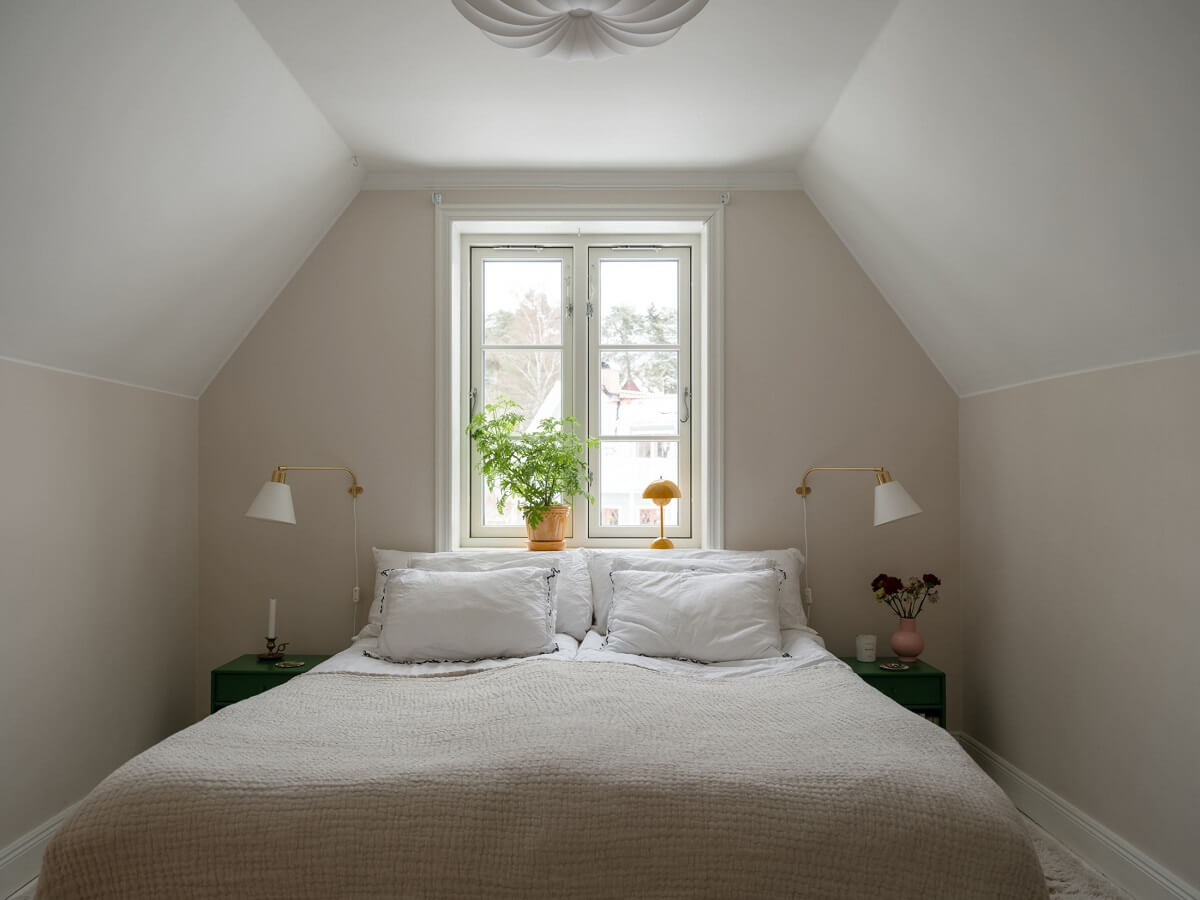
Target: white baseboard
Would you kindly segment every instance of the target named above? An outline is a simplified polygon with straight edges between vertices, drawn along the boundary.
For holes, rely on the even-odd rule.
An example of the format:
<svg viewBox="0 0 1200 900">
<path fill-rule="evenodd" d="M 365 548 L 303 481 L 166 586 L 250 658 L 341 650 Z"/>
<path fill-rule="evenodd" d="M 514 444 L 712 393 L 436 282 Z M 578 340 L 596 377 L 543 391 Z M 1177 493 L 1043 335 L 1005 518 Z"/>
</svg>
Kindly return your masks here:
<svg viewBox="0 0 1200 900">
<path fill-rule="evenodd" d="M 40 871 L 42 858 L 47 845 L 59 827 L 77 807 L 76 803 L 63 810 L 0 850 L 0 897 L 8 897 L 35 878 Z"/>
<path fill-rule="evenodd" d="M 955 733 L 958 740 L 977 763 L 999 785 L 1022 812 L 1119 886 L 1140 900 L 1200 900 L 1200 889 L 1183 881 L 1117 835 L 967 734 Z"/>
</svg>

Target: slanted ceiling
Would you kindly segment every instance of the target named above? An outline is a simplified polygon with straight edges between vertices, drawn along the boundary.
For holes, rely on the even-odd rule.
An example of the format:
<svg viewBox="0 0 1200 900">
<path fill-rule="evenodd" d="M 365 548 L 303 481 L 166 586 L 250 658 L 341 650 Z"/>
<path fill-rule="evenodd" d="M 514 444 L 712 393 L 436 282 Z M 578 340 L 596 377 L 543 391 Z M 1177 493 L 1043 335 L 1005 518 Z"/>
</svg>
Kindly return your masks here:
<svg viewBox="0 0 1200 900">
<path fill-rule="evenodd" d="M 362 172 L 351 164 L 351 152 L 232 0 L 107 0 L 100 2 L 17 0 L 0 8 L 0 355 L 196 397 L 357 191 Z"/>
<path fill-rule="evenodd" d="M 673 41 L 637 56 L 592 65 L 529 59 L 488 42 L 442 0 L 242 0 L 107 0 L 103 3 L 13 0 L 0 6 L 0 355 L 193 396 L 198 395 L 358 190 L 365 170 L 350 165 L 355 152 L 397 183 L 421 184 L 430 172 L 452 184 L 471 184 L 471 171 L 502 175 L 593 170 L 583 183 L 601 187 L 609 169 L 621 183 L 667 184 L 700 168 L 740 186 L 797 165 L 806 189 L 954 388 L 967 394 L 1090 368 L 1200 351 L 1200 6 L 1191 0 L 780 0 L 751 4 L 714 0 Z"/>
<path fill-rule="evenodd" d="M 807 191 L 952 386 L 964 395 L 1092 368 L 1200 351 L 1200 4 L 1190 0 L 903 0 L 861 65 L 808 153 L 802 172 Z"/>
</svg>

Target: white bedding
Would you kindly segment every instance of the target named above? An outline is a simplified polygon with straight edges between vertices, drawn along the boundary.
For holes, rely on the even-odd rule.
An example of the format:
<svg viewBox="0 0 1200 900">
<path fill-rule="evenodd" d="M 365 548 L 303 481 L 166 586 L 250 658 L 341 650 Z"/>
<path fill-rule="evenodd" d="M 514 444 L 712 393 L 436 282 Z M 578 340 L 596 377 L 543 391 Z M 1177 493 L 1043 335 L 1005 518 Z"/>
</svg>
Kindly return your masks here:
<svg viewBox="0 0 1200 900">
<path fill-rule="evenodd" d="M 601 663 L 622 663 L 669 674 L 691 676 L 708 679 L 779 674 L 810 667 L 825 666 L 847 667 L 825 648 L 823 640 L 817 632 L 806 627 L 798 629 L 785 629 L 781 632 L 783 652 L 786 656 L 705 664 L 689 661 L 665 658 L 657 658 L 614 652 L 601 647 L 606 635 L 594 630 L 588 632 L 575 657 L 578 662 Z"/>
<path fill-rule="evenodd" d="M 558 662 L 622 663 L 674 675 L 689 675 L 706 679 L 777 674 L 815 666 L 845 666 L 826 649 L 821 635 L 809 628 L 782 630 L 782 648 L 786 656 L 705 664 L 681 660 L 646 657 L 600 649 L 606 635 L 593 630 L 588 632 L 582 644 L 566 633 L 554 635 L 558 651 L 538 657 L 481 660 L 473 662 L 399 664 L 368 657 L 363 651 L 376 651 L 377 637 L 357 638 L 352 645 L 310 670 L 314 673 L 336 673 L 378 675 L 398 677 L 426 677 L 464 674 L 509 666 L 531 659 L 541 659 Z"/>
<path fill-rule="evenodd" d="M 902 895 L 930 900 L 1045 900 L 1045 881 L 1017 811 L 945 731 L 896 706 L 828 652 L 819 634 L 804 626 L 783 629 L 780 656 L 708 664 L 606 651 L 601 631 L 555 634 L 553 654 L 469 662 L 392 663 L 365 654 L 379 648 L 379 621 L 373 621 L 352 645 L 299 677 L 231 706 L 149 749 L 104 780 L 56 833 L 44 857 L 38 900 L 158 900 L 162 898 L 300 900 L 334 897 L 522 900 L 529 897 L 614 898 L 870 898 Z"/>
<path fill-rule="evenodd" d="M 680 677 L 649 669 L 672 665 L 664 659 L 626 665 L 533 658 L 458 677 L 422 678 L 308 673 L 229 707 L 147 750 L 104 780 L 56 833 L 43 858 L 38 900 L 164 900 L 394 898 L 522 900 L 532 897 L 639 900 L 918 897 L 922 900 L 1046 900 L 1045 880 L 1017 810 L 943 729 L 905 711 L 820 650 L 816 641 L 793 634 L 791 669 L 754 677 L 710 677 L 723 666 L 695 666 L 700 677 Z"/>
<path fill-rule="evenodd" d="M 509 666 L 530 659 L 544 659 L 556 661 L 569 661 L 575 658 L 580 645 L 572 636 L 565 634 L 555 634 L 556 652 L 533 657 L 482 660 L 470 662 L 438 662 L 414 664 L 403 664 L 390 662 L 366 656 L 364 651 L 376 652 L 379 638 L 373 636 L 359 637 L 350 646 L 311 669 L 312 673 L 337 673 L 416 677 L 425 677 L 464 674 Z"/>
<path fill-rule="evenodd" d="M 777 657 L 781 655 L 781 629 L 779 615 L 779 590 L 783 579 L 773 567 L 747 572 L 664 571 L 620 570 L 614 565 L 611 580 L 614 590 L 607 625 L 606 650 L 643 656 L 688 659 L 706 663 Z"/>
<path fill-rule="evenodd" d="M 443 661 L 472 661 L 491 658 L 520 658 L 552 652 L 555 648 L 555 592 L 558 570 L 548 566 L 526 566 L 487 571 L 444 571 L 409 568 L 397 570 L 390 575 L 385 585 L 384 618 L 378 643 L 378 657 L 400 663 L 419 663 Z"/>
</svg>

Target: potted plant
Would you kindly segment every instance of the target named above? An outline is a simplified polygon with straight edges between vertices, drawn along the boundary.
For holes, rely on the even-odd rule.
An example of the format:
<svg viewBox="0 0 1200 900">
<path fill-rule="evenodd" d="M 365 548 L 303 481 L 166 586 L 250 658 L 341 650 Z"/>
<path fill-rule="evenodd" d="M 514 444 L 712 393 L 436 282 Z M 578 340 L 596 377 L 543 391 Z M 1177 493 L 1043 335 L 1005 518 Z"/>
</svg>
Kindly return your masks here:
<svg viewBox="0 0 1200 900">
<path fill-rule="evenodd" d="M 467 432 L 478 453 L 477 466 L 489 488 L 498 493 L 498 510 L 503 513 L 506 501 L 515 497 L 526 524 L 530 550 L 559 550 L 565 546 L 564 537 L 570 501 L 578 495 L 591 502 L 595 499 L 587 492 L 588 473 L 585 450 L 599 446 L 598 439 L 581 439 L 577 432 L 578 422 L 572 417 L 543 419 L 533 430 L 524 430 L 525 418 L 515 403 L 506 400 L 490 405 L 471 419 Z"/>
<path fill-rule="evenodd" d="M 925 573 L 921 578 L 913 577 L 906 582 L 897 577 L 882 572 L 871 581 L 871 588 L 878 602 L 887 605 L 899 618 L 899 628 L 891 637 L 891 649 L 902 662 L 914 662 L 924 649 L 924 640 L 916 630 L 916 619 L 927 602 L 935 604 L 939 599 L 940 578 L 933 573 Z"/>
</svg>

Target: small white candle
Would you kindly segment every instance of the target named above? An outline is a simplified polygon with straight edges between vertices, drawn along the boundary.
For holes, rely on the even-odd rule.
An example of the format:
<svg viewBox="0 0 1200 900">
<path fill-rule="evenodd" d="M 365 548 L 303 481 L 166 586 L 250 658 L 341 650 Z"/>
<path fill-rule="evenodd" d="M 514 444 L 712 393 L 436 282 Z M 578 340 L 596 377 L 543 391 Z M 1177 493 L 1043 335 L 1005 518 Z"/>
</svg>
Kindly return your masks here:
<svg viewBox="0 0 1200 900">
<path fill-rule="evenodd" d="M 276 598 L 269 598 L 269 608 L 267 632 L 266 637 L 273 638 L 277 637 L 276 632 L 276 608 L 277 602 Z"/>
<path fill-rule="evenodd" d="M 876 660 L 876 635 L 864 634 L 856 636 L 856 660 L 863 662 L 871 662 Z"/>
</svg>

